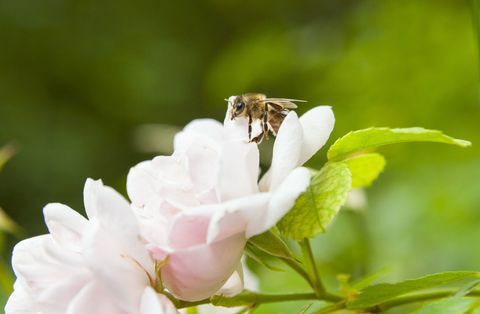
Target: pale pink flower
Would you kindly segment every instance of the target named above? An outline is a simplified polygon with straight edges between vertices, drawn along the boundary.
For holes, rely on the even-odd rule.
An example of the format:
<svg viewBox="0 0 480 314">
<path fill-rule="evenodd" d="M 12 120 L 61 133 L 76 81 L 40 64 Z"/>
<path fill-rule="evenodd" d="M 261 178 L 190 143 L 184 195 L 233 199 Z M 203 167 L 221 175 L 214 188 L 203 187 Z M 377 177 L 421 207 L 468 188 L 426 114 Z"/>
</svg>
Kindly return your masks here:
<svg viewBox="0 0 480 314">
<path fill-rule="evenodd" d="M 114 313 L 169 314 L 179 313 L 165 296 L 157 294 L 150 286 L 155 281 L 154 264 L 140 238 L 137 221 L 125 199 L 112 189 L 103 185 L 100 181 L 87 180 L 84 191 L 84 202 L 88 220 L 69 207 L 61 204 L 49 204 L 44 209 L 45 220 L 50 233 L 22 241 L 15 246 L 12 262 L 17 279 L 12 293 L 4 310 L 9 314 L 45 313 L 54 314 Z"/>
<path fill-rule="evenodd" d="M 330 107 L 318 107 L 309 111 L 299 119 L 294 111 L 288 114 L 279 131 L 275 141 L 271 168 L 258 185 L 259 169 L 259 153 L 256 144 L 248 143 L 246 119 L 229 120 L 228 114 L 223 125 L 213 120 L 195 120 L 176 136 L 173 155 L 157 157 L 150 161 L 143 162 L 132 168 L 127 178 L 127 189 L 152 257 L 157 260 L 169 259 L 161 271 L 163 284 L 177 297 L 191 302 L 207 298 L 218 292 L 231 276 L 240 278 L 240 261 L 247 239 L 266 231 L 275 225 L 293 205 L 296 199 L 306 188 L 310 181 L 310 174 L 307 168 L 299 167 L 323 146 L 333 128 L 334 118 Z M 228 289 L 232 295 L 241 291 L 243 287 L 242 280 L 232 280 L 236 283 Z"/>
</svg>

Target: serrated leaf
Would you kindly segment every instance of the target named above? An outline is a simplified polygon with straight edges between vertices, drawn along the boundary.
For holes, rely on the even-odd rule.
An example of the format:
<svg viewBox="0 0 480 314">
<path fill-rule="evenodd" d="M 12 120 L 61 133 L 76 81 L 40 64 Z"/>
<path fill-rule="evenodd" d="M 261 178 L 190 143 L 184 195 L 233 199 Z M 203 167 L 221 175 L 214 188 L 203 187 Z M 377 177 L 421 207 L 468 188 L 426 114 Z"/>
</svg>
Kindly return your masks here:
<svg viewBox="0 0 480 314">
<path fill-rule="evenodd" d="M 377 153 L 369 153 L 367 154 L 363 154 L 349 158 L 348 158 L 343 161 L 347 164 L 352 175 L 352 187 L 356 188 L 369 187 L 372 183 L 384 169 L 386 163 L 385 158 L 381 155 Z"/>
<path fill-rule="evenodd" d="M 249 243 L 250 243 L 262 251 L 270 255 L 277 257 L 290 259 L 294 260 L 295 259 L 292 253 L 289 248 L 284 241 L 272 232 L 268 231 L 253 237 L 249 239 Z"/>
<path fill-rule="evenodd" d="M 391 144 L 405 142 L 433 142 L 451 144 L 463 147 L 471 146 L 471 142 L 453 138 L 444 134 L 440 131 L 436 130 L 430 130 L 418 127 L 410 128 L 394 128 L 394 129 L 382 127 L 383 128 L 369 128 L 350 132 L 335 142 L 328 150 L 327 155 L 329 160 L 341 160 L 356 152 L 366 149 Z"/>
<path fill-rule="evenodd" d="M 311 237 L 321 232 L 325 232 L 326 228 L 336 215 L 341 207 L 345 202 L 349 191 L 351 188 L 351 174 L 346 163 L 341 163 L 329 162 L 321 170 L 313 174 L 310 185 L 305 192 L 300 195 L 295 204 L 288 214 L 278 223 L 278 227 L 282 235 L 286 238 L 300 240 L 307 237 Z"/>
<path fill-rule="evenodd" d="M 413 312 L 416 314 L 461 314 L 469 312 L 470 307 L 476 300 L 469 298 L 463 298 L 453 297 L 455 298 L 450 298 L 438 301 L 432 302 L 427 304 L 417 311 Z"/>
<path fill-rule="evenodd" d="M 395 284 L 384 283 L 370 286 L 360 291 L 360 293 L 357 298 L 347 303 L 347 309 L 362 309 L 372 307 L 380 304 L 402 295 L 417 291 L 444 285 L 466 279 L 476 279 L 480 278 L 480 272 L 467 272 L 447 272 L 430 275 L 416 279 L 403 281 Z"/>
</svg>

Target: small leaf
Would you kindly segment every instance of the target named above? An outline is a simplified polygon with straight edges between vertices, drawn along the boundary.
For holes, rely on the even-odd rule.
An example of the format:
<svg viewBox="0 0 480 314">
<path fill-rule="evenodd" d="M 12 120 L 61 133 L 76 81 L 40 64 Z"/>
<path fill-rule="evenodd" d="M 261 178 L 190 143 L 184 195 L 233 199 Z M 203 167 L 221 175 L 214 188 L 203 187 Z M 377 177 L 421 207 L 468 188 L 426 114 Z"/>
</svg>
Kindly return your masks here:
<svg viewBox="0 0 480 314">
<path fill-rule="evenodd" d="M 469 141 L 457 139 L 450 137 L 437 130 L 430 130 L 418 127 L 412 128 L 398 128 L 394 129 L 388 128 L 369 128 L 350 132 L 335 142 L 329 149 L 327 155 L 329 160 L 341 160 L 356 152 L 366 149 L 391 144 L 405 142 L 434 142 L 450 144 L 465 147 L 472 145 Z"/>
<path fill-rule="evenodd" d="M 247 245 L 245 249 L 245 254 L 250 258 L 256 262 L 270 270 L 277 272 L 283 272 L 284 270 L 282 269 L 271 265 L 263 258 L 257 254 L 250 244 L 247 243 Z"/>
<path fill-rule="evenodd" d="M 374 282 L 378 280 L 379 278 L 383 277 L 392 271 L 391 269 L 387 268 L 383 268 L 379 270 L 368 275 L 360 280 L 356 282 L 351 286 L 355 288 L 355 289 L 360 290 L 365 288 L 370 285 Z"/>
<path fill-rule="evenodd" d="M 347 303 L 347 309 L 362 309 L 372 307 L 380 304 L 402 295 L 412 292 L 453 283 L 453 282 L 466 279 L 476 279 L 480 278 L 480 272 L 445 272 L 422 277 L 417 279 L 409 280 L 393 284 L 385 283 L 370 286 L 360 291 L 358 298 Z"/>
<path fill-rule="evenodd" d="M 284 241 L 272 232 L 268 231 L 256 236 L 249 239 L 249 243 L 250 243 L 262 251 L 270 255 L 281 258 L 291 259 L 295 259 L 292 253 L 289 248 Z"/>
<path fill-rule="evenodd" d="M 307 237 L 311 237 L 318 233 L 323 232 L 339 211 L 340 207 L 345 203 L 348 193 L 351 188 L 351 174 L 346 163 L 341 163 L 329 162 L 321 170 L 313 174 L 310 185 L 305 192 L 300 195 L 295 204 L 288 214 L 279 222 L 278 227 L 283 236 L 288 239 L 292 239 L 301 240 Z"/>
<path fill-rule="evenodd" d="M 371 153 L 367 154 L 363 154 L 346 159 L 343 161 L 347 164 L 352 175 L 352 187 L 356 188 L 369 187 L 372 183 L 384 169 L 386 163 L 385 158 L 381 155 L 377 153 Z"/>
<path fill-rule="evenodd" d="M 451 298 L 445 299 L 438 301 L 432 302 L 427 304 L 417 311 L 413 312 L 416 314 L 460 314 L 467 313 L 471 306 L 475 300 L 470 298 L 462 298 L 455 297 Z"/>
</svg>

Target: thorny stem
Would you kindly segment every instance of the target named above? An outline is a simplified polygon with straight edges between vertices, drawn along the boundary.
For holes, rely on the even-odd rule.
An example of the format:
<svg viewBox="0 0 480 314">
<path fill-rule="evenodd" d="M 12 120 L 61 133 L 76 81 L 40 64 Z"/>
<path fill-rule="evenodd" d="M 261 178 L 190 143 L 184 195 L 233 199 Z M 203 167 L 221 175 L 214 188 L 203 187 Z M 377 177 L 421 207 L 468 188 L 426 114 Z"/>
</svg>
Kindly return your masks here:
<svg viewBox="0 0 480 314">
<path fill-rule="evenodd" d="M 301 241 L 299 241 L 304 259 L 304 261 L 311 276 L 313 290 L 314 289 L 319 297 L 323 296 L 326 292 L 319 275 L 314 256 L 311 247 L 309 239 L 306 238 Z"/>
</svg>

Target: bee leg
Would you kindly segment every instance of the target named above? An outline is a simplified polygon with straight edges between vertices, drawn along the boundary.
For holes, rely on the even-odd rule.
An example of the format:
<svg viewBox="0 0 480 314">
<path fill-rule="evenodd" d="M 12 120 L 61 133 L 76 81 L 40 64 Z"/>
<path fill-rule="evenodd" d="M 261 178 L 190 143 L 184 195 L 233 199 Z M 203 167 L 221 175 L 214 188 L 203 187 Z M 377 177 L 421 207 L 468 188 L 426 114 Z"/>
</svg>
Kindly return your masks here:
<svg viewBox="0 0 480 314">
<path fill-rule="evenodd" d="M 263 132 L 261 133 L 256 137 L 251 140 L 251 142 L 255 142 L 256 144 L 260 144 L 262 141 L 264 137 L 265 133 Z"/>
<path fill-rule="evenodd" d="M 248 131 L 249 141 L 252 141 L 252 118 L 250 114 L 248 114 Z"/>
<path fill-rule="evenodd" d="M 265 104 L 265 109 L 263 117 L 263 125 L 262 123 L 263 130 L 263 134 L 267 140 L 269 139 L 268 132 L 269 132 L 268 123 L 268 103 Z"/>
</svg>

